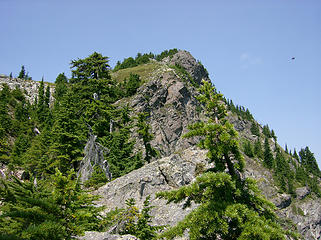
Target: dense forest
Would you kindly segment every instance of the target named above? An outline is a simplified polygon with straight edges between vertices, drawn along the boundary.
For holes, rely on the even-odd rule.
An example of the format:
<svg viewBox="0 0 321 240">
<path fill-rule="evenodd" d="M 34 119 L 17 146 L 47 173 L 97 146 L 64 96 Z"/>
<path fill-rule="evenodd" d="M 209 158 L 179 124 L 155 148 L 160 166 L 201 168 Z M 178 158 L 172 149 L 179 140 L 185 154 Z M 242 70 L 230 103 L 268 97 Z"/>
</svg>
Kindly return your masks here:
<svg viewBox="0 0 321 240">
<path fill-rule="evenodd" d="M 119 234 L 132 234 L 141 239 L 152 239 L 157 237 L 171 239 L 189 229 L 190 239 L 232 239 L 283 239 L 287 236 L 299 238 L 297 234 L 282 223 L 274 213 L 274 207 L 260 192 L 254 180 L 240 177 L 244 170 L 244 156 L 261 160 L 266 168 L 271 170 L 281 192 L 295 195 L 295 187 L 308 186 L 316 195 L 321 196 L 318 183 L 321 173 L 313 154 L 308 147 L 297 151 L 284 150 L 278 145 L 275 132 L 266 125 L 262 127 L 256 122 L 248 109 L 238 106 L 218 93 L 212 84 L 204 82 L 198 87 L 181 65 L 170 66 L 181 76 L 185 76 L 200 93 L 197 99 L 208 120 L 190 125 L 189 131 L 184 137 L 200 137 L 199 147 L 208 151 L 208 161 L 214 163 L 214 167 L 205 172 L 192 184 L 171 192 L 161 192 L 158 196 L 172 202 L 186 201 L 186 207 L 194 202 L 200 206 L 175 227 L 170 228 L 159 236 L 157 233 L 165 227 L 151 225 L 150 205 L 147 198 L 143 209 L 138 209 L 133 199 L 127 199 L 127 208 L 101 215 L 103 208 L 93 205 L 98 196 L 90 195 L 90 191 L 110 181 L 109 177 L 99 166 L 95 166 L 91 178 L 85 182 L 79 181 L 79 171 L 89 134 L 93 134 L 100 145 L 109 151 L 104 156 L 113 180 L 149 163 L 159 155 L 150 143 L 154 138 L 151 127 L 148 122 L 148 112 L 133 112 L 128 105 L 118 104 L 120 100 L 135 95 L 137 90 L 144 82 L 139 74 L 133 73 L 121 81 L 112 78 L 111 74 L 121 70 L 139 66 L 154 61 L 161 61 L 167 57 L 171 58 L 179 50 L 171 49 L 156 55 L 152 53 L 144 54 L 138 53 L 135 58 L 130 57 L 118 62 L 113 70 L 109 65 L 108 58 L 96 52 L 85 58 L 71 61 L 71 78 L 68 79 L 64 73 L 58 75 L 55 82 L 54 102 L 50 102 L 50 89 L 42 79 L 36 99 L 32 103 L 27 100 L 23 89 L 11 89 L 5 83 L 0 92 L 0 163 L 6 177 L 1 179 L 0 188 L 0 239 L 72 239 L 88 230 L 105 231 L 116 222 L 126 222 Z M 229 112 L 251 123 L 251 134 L 257 137 L 255 142 L 240 137 L 226 117 Z M 143 144 L 143 149 L 135 149 L 136 139 L 132 137 L 134 130 Z M 18 78 L 31 80 L 23 66 Z"/>
</svg>

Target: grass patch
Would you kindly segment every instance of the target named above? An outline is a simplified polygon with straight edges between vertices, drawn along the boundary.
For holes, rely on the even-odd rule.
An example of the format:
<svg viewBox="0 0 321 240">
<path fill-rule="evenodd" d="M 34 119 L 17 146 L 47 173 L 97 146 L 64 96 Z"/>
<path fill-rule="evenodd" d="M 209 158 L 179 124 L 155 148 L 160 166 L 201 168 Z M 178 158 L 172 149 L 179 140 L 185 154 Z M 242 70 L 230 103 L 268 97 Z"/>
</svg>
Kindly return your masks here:
<svg viewBox="0 0 321 240">
<path fill-rule="evenodd" d="M 160 68 L 160 64 L 153 62 L 152 63 L 148 63 L 143 65 L 140 65 L 135 67 L 118 70 L 117 72 L 111 73 L 113 79 L 114 79 L 118 82 L 123 82 L 126 77 L 128 79 L 131 73 L 134 74 L 138 74 L 140 77 L 143 83 L 147 82 L 151 76 L 152 73 L 159 68 Z"/>
</svg>

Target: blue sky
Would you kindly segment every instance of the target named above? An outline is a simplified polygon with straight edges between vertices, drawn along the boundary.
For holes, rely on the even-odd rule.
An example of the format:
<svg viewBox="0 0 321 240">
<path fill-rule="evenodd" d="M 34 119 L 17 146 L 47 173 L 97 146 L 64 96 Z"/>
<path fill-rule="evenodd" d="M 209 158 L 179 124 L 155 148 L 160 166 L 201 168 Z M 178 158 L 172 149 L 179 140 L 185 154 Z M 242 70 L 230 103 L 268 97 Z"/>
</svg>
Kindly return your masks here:
<svg viewBox="0 0 321 240">
<path fill-rule="evenodd" d="M 40 0 L 0 0 L 0 55 L 0 73 L 17 75 L 23 64 L 34 80 L 40 80 L 42 76 L 48 81 L 54 81 L 59 73 L 64 72 L 69 75 L 69 64 L 72 59 L 83 58 L 96 51 L 110 57 L 110 63 L 113 67 L 117 61 L 130 56 L 134 56 L 139 52 L 150 52 L 159 53 L 165 49 L 176 48 L 187 50 L 205 65 L 214 84 L 226 97 L 248 108 L 257 120 L 262 124 L 268 124 L 275 132 L 281 145 L 287 144 L 290 149 L 309 146 L 321 166 L 321 1 L 284 0 L 222 1 L 205 0 L 195 1 L 183 0 L 171 1 L 135 0 L 120 1 L 93 0 L 89 1 L 63 0 L 48 1 Z"/>
</svg>

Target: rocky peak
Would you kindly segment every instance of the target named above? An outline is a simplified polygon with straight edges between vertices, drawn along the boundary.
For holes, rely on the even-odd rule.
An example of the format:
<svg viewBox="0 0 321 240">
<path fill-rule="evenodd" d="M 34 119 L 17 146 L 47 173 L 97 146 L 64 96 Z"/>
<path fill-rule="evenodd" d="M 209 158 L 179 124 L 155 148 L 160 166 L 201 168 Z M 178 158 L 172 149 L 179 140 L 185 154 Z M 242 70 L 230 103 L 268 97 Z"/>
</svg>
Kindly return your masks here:
<svg viewBox="0 0 321 240">
<path fill-rule="evenodd" d="M 210 81 L 207 70 L 206 70 L 202 64 L 198 61 L 188 52 L 183 50 L 179 50 L 177 53 L 170 58 L 169 56 L 162 61 L 170 65 L 174 65 L 177 64 L 183 67 L 193 78 L 196 83 L 200 84 L 202 80 L 203 79 L 207 81 Z"/>
</svg>

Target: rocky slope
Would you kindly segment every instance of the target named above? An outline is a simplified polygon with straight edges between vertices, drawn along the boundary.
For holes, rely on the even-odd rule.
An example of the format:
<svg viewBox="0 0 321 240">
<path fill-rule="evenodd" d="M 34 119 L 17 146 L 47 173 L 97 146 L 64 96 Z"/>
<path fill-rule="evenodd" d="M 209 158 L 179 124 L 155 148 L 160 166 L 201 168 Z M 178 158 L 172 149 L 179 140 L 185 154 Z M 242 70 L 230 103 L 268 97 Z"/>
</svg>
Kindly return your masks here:
<svg viewBox="0 0 321 240">
<path fill-rule="evenodd" d="M 176 189 L 193 181 L 198 174 L 208 167 L 204 151 L 198 149 L 195 145 L 198 139 L 185 139 L 181 137 L 187 132 L 187 125 L 204 118 L 195 99 L 197 93 L 192 83 L 188 81 L 172 67 L 176 63 L 184 67 L 197 84 L 203 79 L 209 81 L 206 70 L 188 52 L 180 51 L 175 55 L 163 61 L 156 71 L 151 73 L 147 82 L 139 88 L 137 94 L 126 101 L 122 100 L 119 104 L 129 103 L 135 112 L 145 111 L 150 112 L 150 122 L 155 138 L 151 144 L 159 150 L 162 158 L 111 182 L 100 188 L 94 193 L 103 196 L 97 204 L 106 206 L 108 210 L 125 206 L 125 199 L 134 198 L 140 207 L 147 196 L 151 195 L 151 204 L 155 206 L 152 212 L 155 224 L 165 224 L 174 225 L 194 208 L 182 210 L 182 203 L 177 205 L 173 204 L 166 205 L 165 201 L 155 198 L 155 193 L 166 190 Z M 273 181 L 272 173 L 261 164 L 258 160 L 246 158 L 247 165 L 245 175 L 257 179 L 264 195 L 278 207 L 277 212 L 279 216 L 288 218 L 297 225 L 299 232 L 307 239 L 320 239 L 321 231 L 321 200 L 310 194 L 307 188 L 298 188 L 296 199 L 287 194 L 280 194 Z M 253 140 L 256 138 L 250 132 L 251 123 L 230 114 L 229 118 L 241 136 Z"/>
<path fill-rule="evenodd" d="M 182 137 L 188 130 L 188 125 L 205 118 L 196 99 L 197 91 L 194 85 L 200 83 L 202 79 L 210 81 L 206 69 L 186 51 L 180 51 L 171 58 L 167 57 L 161 62 L 153 62 L 135 68 L 122 70 L 113 75 L 116 77 L 125 72 L 142 73 L 144 84 L 140 87 L 135 95 L 129 98 L 120 100 L 117 105 L 129 104 L 134 112 L 150 112 L 149 122 L 155 137 L 151 144 L 160 152 L 159 158 L 141 168 L 108 183 L 94 192 L 102 197 L 96 204 L 106 206 L 106 211 L 116 208 L 121 208 L 125 206 L 125 199 L 134 198 L 140 208 L 147 196 L 151 196 L 151 204 L 155 206 L 152 210 L 153 224 L 164 225 L 162 224 L 174 225 L 196 206 L 182 210 L 182 204 L 168 204 L 164 201 L 155 197 L 156 192 L 175 189 L 190 183 L 209 166 L 206 160 L 206 152 L 197 148 L 195 145 L 199 139 L 187 139 Z M 277 206 L 277 212 L 281 217 L 289 219 L 296 224 L 300 233 L 307 239 L 321 239 L 321 199 L 315 197 L 307 187 L 297 188 L 295 198 L 287 194 L 281 194 L 274 183 L 272 174 L 268 169 L 264 168 L 258 159 L 251 159 L 246 157 L 247 166 L 244 175 L 257 179 L 263 194 Z M 36 82 L 9 78 L 3 75 L 0 79 L 0 83 L 7 83 L 11 88 L 20 87 L 25 89 L 27 98 L 32 102 L 37 94 L 40 83 Z M 250 132 L 251 122 L 243 120 L 230 113 L 229 118 L 241 136 L 251 140 L 257 139 Z M 82 239 L 137 239 L 130 236 L 120 236 L 103 233 L 88 232 Z M 137 137 L 133 128 L 133 135 L 138 141 L 136 148 L 143 149 L 143 145 Z M 184 67 L 185 72 L 178 71 L 174 64 Z M 271 147 L 275 146 L 271 141 Z M 53 92 L 54 87 L 50 85 Z"/>
</svg>

